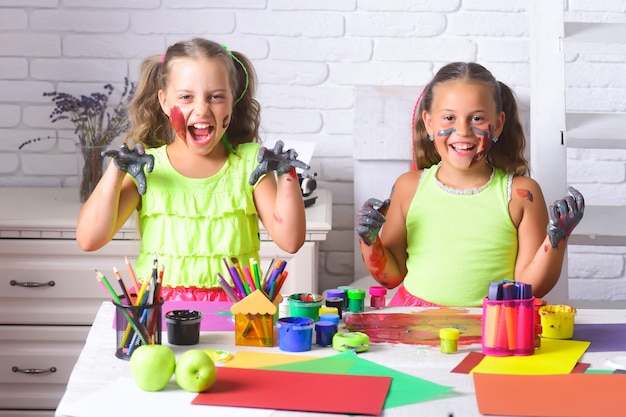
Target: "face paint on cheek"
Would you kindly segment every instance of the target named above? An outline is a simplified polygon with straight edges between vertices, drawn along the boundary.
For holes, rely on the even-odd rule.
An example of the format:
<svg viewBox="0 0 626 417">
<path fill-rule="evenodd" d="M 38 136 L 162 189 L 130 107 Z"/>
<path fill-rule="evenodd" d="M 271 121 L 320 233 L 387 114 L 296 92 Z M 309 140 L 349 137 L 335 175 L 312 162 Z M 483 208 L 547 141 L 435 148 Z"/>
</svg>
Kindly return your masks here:
<svg viewBox="0 0 626 417">
<path fill-rule="evenodd" d="M 178 106 L 173 106 L 170 111 L 170 122 L 177 135 L 180 139 L 185 140 L 186 138 L 186 124 L 184 116 L 181 110 Z"/>
<path fill-rule="evenodd" d="M 533 202 L 534 198 L 532 194 L 529 190 L 523 189 L 516 189 L 516 192 L 520 197 L 525 199 L 531 202 Z"/>
<path fill-rule="evenodd" d="M 448 136 L 452 134 L 452 133 L 456 131 L 456 128 L 452 127 L 444 130 L 443 129 L 438 132 L 437 134 L 439 137 Z"/>
<path fill-rule="evenodd" d="M 476 127 L 470 127 L 471 131 L 480 137 L 480 141 L 479 150 L 470 163 L 470 167 L 474 165 L 481 159 L 487 155 L 491 147 L 494 143 L 492 139 L 493 135 L 493 129 L 490 124 L 488 130 L 480 129 Z"/>
</svg>

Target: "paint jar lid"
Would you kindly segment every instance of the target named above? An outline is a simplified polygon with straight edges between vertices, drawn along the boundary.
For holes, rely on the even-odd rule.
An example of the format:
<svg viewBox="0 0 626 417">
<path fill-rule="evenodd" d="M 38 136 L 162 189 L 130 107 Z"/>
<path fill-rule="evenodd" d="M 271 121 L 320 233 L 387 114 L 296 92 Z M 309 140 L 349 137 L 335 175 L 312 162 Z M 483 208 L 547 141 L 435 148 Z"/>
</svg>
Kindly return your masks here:
<svg viewBox="0 0 626 417">
<path fill-rule="evenodd" d="M 324 330 L 322 331 L 330 330 L 334 330 L 336 331 L 337 326 L 334 322 L 330 321 L 321 320 L 321 321 L 316 322 L 315 325 L 316 330 Z"/>
<path fill-rule="evenodd" d="M 441 339 L 454 340 L 458 340 L 460 337 L 460 332 L 458 328 L 441 328 L 439 332 L 439 335 Z"/>
<path fill-rule="evenodd" d="M 372 286 L 370 287 L 369 288 L 369 294 L 372 296 L 383 296 L 387 294 L 387 288 L 386 288 L 382 286 Z"/>
<path fill-rule="evenodd" d="M 320 321 L 329 321 L 334 323 L 335 324 L 339 324 L 340 318 L 339 314 L 328 313 L 326 314 L 321 314 L 320 317 Z"/>
<path fill-rule="evenodd" d="M 333 298 L 339 298 L 343 299 L 345 294 L 345 292 L 341 289 L 328 289 L 326 292 L 326 299 Z"/>
<path fill-rule="evenodd" d="M 365 290 L 361 289 L 353 289 L 355 288 L 348 290 L 348 298 L 351 299 L 364 299 L 366 294 L 365 295 Z"/>
</svg>

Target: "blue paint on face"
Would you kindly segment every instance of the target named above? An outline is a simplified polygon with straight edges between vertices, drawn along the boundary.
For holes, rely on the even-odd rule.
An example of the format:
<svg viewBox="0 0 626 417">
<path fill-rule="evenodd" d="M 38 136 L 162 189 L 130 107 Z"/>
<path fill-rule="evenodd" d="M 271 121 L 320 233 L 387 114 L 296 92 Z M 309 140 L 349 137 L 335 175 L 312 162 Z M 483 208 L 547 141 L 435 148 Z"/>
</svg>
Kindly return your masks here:
<svg viewBox="0 0 626 417">
<path fill-rule="evenodd" d="M 452 133 L 456 131 L 456 128 L 454 127 L 443 130 L 441 130 L 436 134 L 440 137 L 444 136 L 448 136 L 452 134 Z"/>
</svg>

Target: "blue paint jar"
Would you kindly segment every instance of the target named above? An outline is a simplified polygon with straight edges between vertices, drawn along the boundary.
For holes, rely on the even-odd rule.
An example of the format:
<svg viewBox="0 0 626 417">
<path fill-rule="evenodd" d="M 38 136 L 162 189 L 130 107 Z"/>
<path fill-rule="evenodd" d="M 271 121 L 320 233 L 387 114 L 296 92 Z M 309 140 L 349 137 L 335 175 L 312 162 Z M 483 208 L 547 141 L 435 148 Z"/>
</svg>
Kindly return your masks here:
<svg viewBox="0 0 626 417">
<path fill-rule="evenodd" d="M 340 317 L 339 314 L 329 313 L 325 314 L 320 315 L 320 321 L 329 321 L 335 324 L 336 325 L 338 325 L 340 321 Z"/>
<path fill-rule="evenodd" d="M 320 321 L 315 324 L 316 340 L 316 344 L 323 347 L 332 345 L 332 341 L 333 337 L 337 332 L 337 326 L 335 323 L 328 321 Z"/>
<path fill-rule="evenodd" d="M 277 320 L 276 326 L 278 331 L 278 341 L 279 349 L 283 351 L 295 352 L 310 351 L 312 344 L 312 339 L 314 323 L 313 319 L 305 317 L 285 317 Z"/>
</svg>

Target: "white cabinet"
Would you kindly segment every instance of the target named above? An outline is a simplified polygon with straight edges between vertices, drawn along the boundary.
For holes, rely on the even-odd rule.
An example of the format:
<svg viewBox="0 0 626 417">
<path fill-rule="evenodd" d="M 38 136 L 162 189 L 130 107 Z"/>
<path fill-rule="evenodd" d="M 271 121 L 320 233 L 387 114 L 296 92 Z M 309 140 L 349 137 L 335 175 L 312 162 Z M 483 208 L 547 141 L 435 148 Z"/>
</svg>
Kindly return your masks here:
<svg viewBox="0 0 626 417">
<path fill-rule="evenodd" d="M 572 21 L 565 11 L 565 1 L 530 0 L 530 52 L 531 108 L 530 159 L 532 175 L 541 185 L 548 204 L 567 194 L 567 148 L 592 149 L 626 149 L 626 114 L 617 112 L 612 113 L 596 112 L 568 112 L 566 89 L 568 75 L 567 54 L 571 55 L 580 50 L 588 49 L 600 53 L 617 45 L 626 46 L 626 24 L 620 23 Z M 569 245 L 626 246 L 626 206 L 600 206 L 587 203 L 584 217 L 569 239 Z M 567 302 L 568 291 L 567 258 L 558 285 L 553 292 L 557 292 L 550 302 Z"/>
<path fill-rule="evenodd" d="M 80 207 L 77 189 L 39 188 L 0 188 L 0 330 L 0 416 L 44 417 L 53 415 L 95 316 L 107 294 L 95 279 L 95 270 L 112 271 L 113 266 L 125 272 L 124 255 L 133 260 L 140 247 L 132 220 L 125 225 L 112 242 L 96 252 L 83 252 L 75 242 L 75 227 Z M 261 233 L 261 264 L 266 268 L 274 257 L 287 260 L 290 277 L 283 288 L 284 293 L 317 291 L 318 242 L 325 240 L 332 223 L 331 213 L 332 199 L 328 190 L 316 190 L 317 202 L 307 209 L 307 232 L 305 246 L 294 255 L 280 251 L 265 232 Z"/>
</svg>

